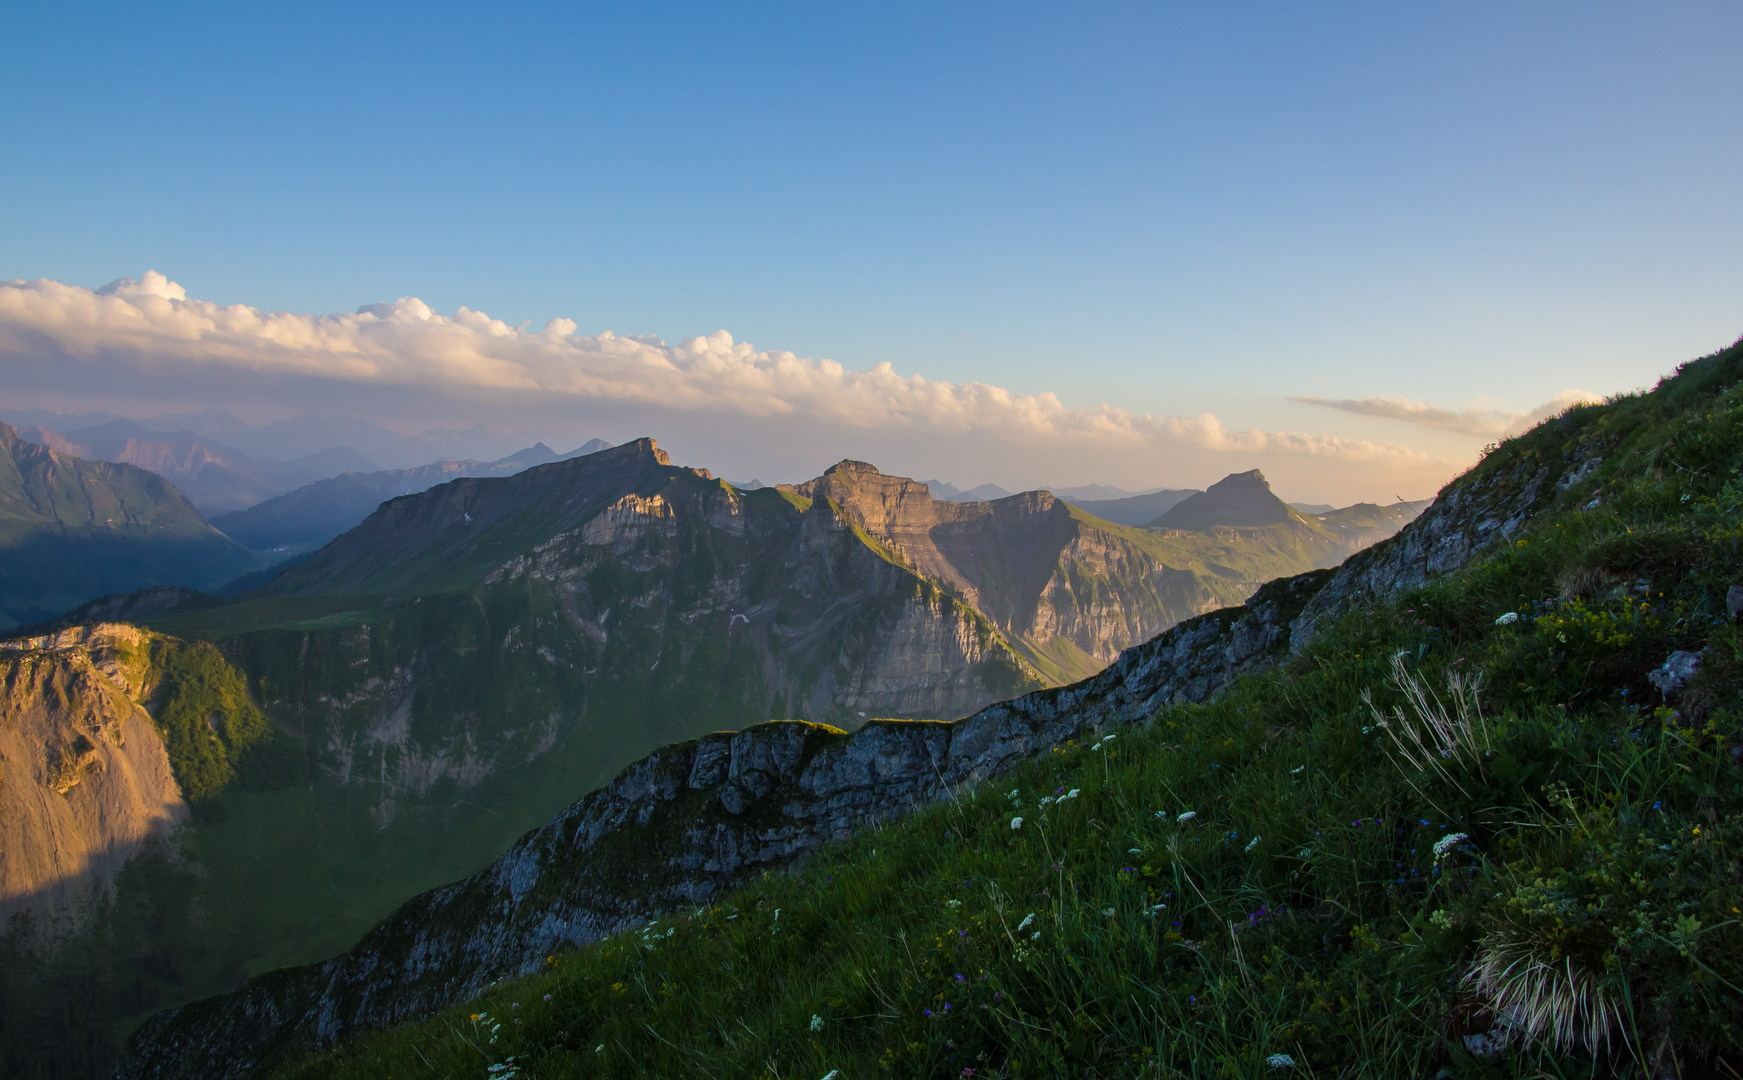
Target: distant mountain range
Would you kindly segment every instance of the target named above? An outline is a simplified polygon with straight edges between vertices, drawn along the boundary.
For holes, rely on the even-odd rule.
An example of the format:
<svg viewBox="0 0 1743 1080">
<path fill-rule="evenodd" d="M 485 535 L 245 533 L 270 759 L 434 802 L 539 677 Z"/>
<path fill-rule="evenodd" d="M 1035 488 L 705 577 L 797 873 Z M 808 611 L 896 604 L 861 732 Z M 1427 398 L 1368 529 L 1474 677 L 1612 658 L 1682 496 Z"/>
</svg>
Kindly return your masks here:
<svg viewBox="0 0 1743 1080">
<path fill-rule="evenodd" d="M 262 425 L 251 425 L 224 410 L 213 409 L 148 418 L 124 418 L 100 411 L 65 413 L 33 408 L 0 409 L 0 421 L 20 428 L 38 426 L 67 435 L 123 419 L 146 431 L 160 434 L 186 432 L 204 440 L 216 442 L 261 461 L 277 461 L 307 457 L 330 448 L 349 448 L 371 464 L 366 468 L 410 468 L 440 460 L 495 460 L 526 444 L 524 438 L 479 427 L 463 430 L 430 429 L 414 435 L 404 435 L 356 417 L 308 414 Z"/>
<path fill-rule="evenodd" d="M 0 423 L 0 630 L 48 618 L 105 593 L 128 593 L 168 583 L 210 589 L 263 565 L 263 560 L 208 524 L 194 506 L 163 477 L 130 464 L 83 460 L 19 438 L 12 427 Z"/>
<path fill-rule="evenodd" d="M 1086 511 L 1099 517 L 1125 525 L 1146 526 L 1180 502 L 1199 493 L 1196 489 L 1173 490 L 1162 489 L 1153 492 L 1110 499 L 1081 499 L 1066 495 L 1061 496 Z"/>
<path fill-rule="evenodd" d="M 178 490 L 207 516 L 255 505 L 263 499 L 347 470 L 373 470 L 376 466 L 350 447 L 329 448 L 289 461 L 257 460 L 239 450 L 188 431 L 160 433 L 147 430 L 133 421 L 116 419 L 94 427 L 61 433 L 38 425 L 19 429 L 19 437 L 51 448 L 64 455 L 91 460 L 130 464 L 154 472 L 175 484 Z"/>
<path fill-rule="evenodd" d="M 211 524 L 249 548 L 283 557 L 319 548 L 366 519 L 383 501 L 402 495 L 413 494 L 460 477 L 508 476 L 535 466 L 582 456 L 611 447 L 605 440 L 594 439 L 564 455 L 540 443 L 493 462 L 443 461 L 415 468 L 364 472 L 348 471 L 213 519 Z"/>
</svg>

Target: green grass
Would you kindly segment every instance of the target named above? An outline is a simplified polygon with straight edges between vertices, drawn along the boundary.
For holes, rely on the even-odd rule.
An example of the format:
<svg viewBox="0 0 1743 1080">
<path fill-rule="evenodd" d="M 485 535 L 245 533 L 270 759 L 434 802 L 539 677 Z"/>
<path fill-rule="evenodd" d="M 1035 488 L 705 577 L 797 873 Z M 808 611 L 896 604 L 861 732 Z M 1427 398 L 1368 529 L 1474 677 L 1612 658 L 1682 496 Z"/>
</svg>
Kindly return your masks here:
<svg viewBox="0 0 1743 1080">
<path fill-rule="evenodd" d="M 1172 708 L 1097 745 L 1068 747 L 722 899 L 548 960 L 546 968 L 420 1024 L 372 1034 L 286 1069 L 291 1077 L 824 1077 L 1082 1077 L 1735 1075 L 1743 1059 L 1743 636 L 1726 617 L 1725 590 L 1743 578 L 1743 348 L 1685 368 L 1656 391 L 1573 412 L 1495 450 L 1469 479 L 1507 476 L 1576 451 L 1604 453 L 1604 467 L 1489 555 L 1422 589 L 1347 613 L 1283 669 L 1245 679 L 1212 704 Z M 1646 680 L 1672 649 L 1706 649 L 1702 674 L 1669 703 Z M 1498 1006 L 1522 1032 L 1492 1061 L 1472 1057 L 1463 1038 L 1496 1028 Z"/>
</svg>

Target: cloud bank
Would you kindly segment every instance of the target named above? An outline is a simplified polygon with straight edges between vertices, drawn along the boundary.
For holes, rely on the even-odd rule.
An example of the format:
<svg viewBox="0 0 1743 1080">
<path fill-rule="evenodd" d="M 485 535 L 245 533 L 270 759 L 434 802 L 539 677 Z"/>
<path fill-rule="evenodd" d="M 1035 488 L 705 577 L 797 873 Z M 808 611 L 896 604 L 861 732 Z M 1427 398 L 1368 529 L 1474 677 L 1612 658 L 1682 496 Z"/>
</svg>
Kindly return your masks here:
<svg viewBox="0 0 1743 1080">
<path fill-rule="evenodd" d="M 1023 454 L 1077 453 L 1087 467 L 1097 454 L 1156 469 L 1161 463 L 1240 467 L 1262 464 L 1269 470 L 1345 466 L 1420 488 L 1446 480 L 1458 465 L 1406 447 L 1323 434 L 1229 429 L 1212 413 L 1189 417 L 1141 415 L 1110 405 L 1067 408 L 1054 393 L 1022 394 L 981 382 L 954 383 L 900 374 L 888 362 L 855 372 L 834 361 L 754 348 L 723 330 L 670 345 L 651 337 L 578 334 L 575 322 L 559 317 L 540 327 L 514 326 L 464 307 L 447 316 L 410 297 L 334 315 L 295 314 L 198 300 L 161 273 L 150 271 L 94 290 L 45 279 L 0 282 L 0 365 L 53 362 L 77 381 L 117 370 L 171 384 L 223 373 L 231 384 L 253 377 L 313 379 L 342 388 L 403 388 L 537 411 L 567 408 L 598 416 L 634 417 L 658 428 L 661 423 L 735 432 L 738 439 L 778 438 L 781 432 L 836 433 L 846 445 L 935 446 L 948 453 Z M 1368 411 L 1367 403 L 1309 401 L 1348 411 Z M 1396 411 L 1427 406 L 1381 402 Z"/>
<path fill-rule="evenodd" d="M 1292 396 L 1289 400 L 1361 415 L 1397 420 L 1427 428 L 1477 436 L 1499 438 L 1519 433 L 1550 417 L 1576 405 L 1602 401 L 1601 397 L 1583 390 L 1569 389 L 1557 394 L 1548 402 L 1534 409 L 1520 412 L 1473 408 L 1454 411 L 1402 398 L 1328 399 L 1312 395 Z"/>
</svg>

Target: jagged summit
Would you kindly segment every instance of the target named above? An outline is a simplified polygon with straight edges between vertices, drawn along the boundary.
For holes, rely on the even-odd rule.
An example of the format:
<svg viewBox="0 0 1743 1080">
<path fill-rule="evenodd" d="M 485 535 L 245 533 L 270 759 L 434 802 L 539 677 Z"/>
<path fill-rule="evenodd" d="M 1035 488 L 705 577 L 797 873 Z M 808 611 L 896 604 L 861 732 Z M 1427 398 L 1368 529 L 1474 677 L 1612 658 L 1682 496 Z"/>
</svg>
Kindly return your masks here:
<svg viewBox="0 0 1743 1080">
<path fill-rule="evenodd" d="M 1217 527 L 1274 525 L 1290 520 L 1294 515 L 1288 506 L 1272 492 L 1261 470 L 1254 469 L 1247 472 L 1231 474 L 1202 492 L 1188 497 L 1150 523 L 1149 528 L 1208 531 Z"/>
</svg>

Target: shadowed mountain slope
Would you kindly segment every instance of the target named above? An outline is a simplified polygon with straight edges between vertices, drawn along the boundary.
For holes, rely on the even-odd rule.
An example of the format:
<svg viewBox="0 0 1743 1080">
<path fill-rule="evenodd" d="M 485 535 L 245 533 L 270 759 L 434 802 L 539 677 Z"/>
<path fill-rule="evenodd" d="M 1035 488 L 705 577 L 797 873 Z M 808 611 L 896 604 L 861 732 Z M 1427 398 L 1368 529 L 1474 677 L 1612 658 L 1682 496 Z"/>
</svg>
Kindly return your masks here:
<svg viewBox="0 0 1743 1080">
<path fill-rule="evenodd" d="M 20 436 L 74 457 L 135 465 L 169 479 L 204 514 L 221 514 L 252 505 L 264 499 L 312 481 L 349 470 L 375 468 L 361 455 L 347 447 L 329 448 L 289 461 L 259 461 L 233 448 L 186 431 L 164 433 L 149 430 L 130 420 L 113 420 L 101 425 L 64 434 L 38 427 L 21 429 Z"/>
<path fill-rule="evenodd" d="M 211 527 L 173 485 L 156 474 L 131 465 L 82 460 L 18 438 L 12 428 L 0 424 L 0 630 L 45 619 L 98 596 L 172 584 L 211 588 L 261 565 L 259 558 Z"/>
<path fill-rule="evenodd" d="M 1267 526 L 1299 519 L 1299 515 L 1272 493 L 1262 473 L 1256 469 L 1248 472 L 1230 475 L 1202 492 L 1189 496 L 1148 523 L 1150 528 L 1207 531 L 1216 527 Z"/>
<path fill-rule="evenodd" d="M 352 471 L 313 483 L 213 519 L 213 525 L 253 550 L 289 554 L 319 548 L 366 519 L 384 500 L 419 492 L 460 477 L 508 476 L 535 466 L 590 454 L 611 445 L 596 438 L 569 454 L 559 454 L 541 443 L 493 462 L 443 461 L 415 468 L 369 472 Z"/>
</svg>

